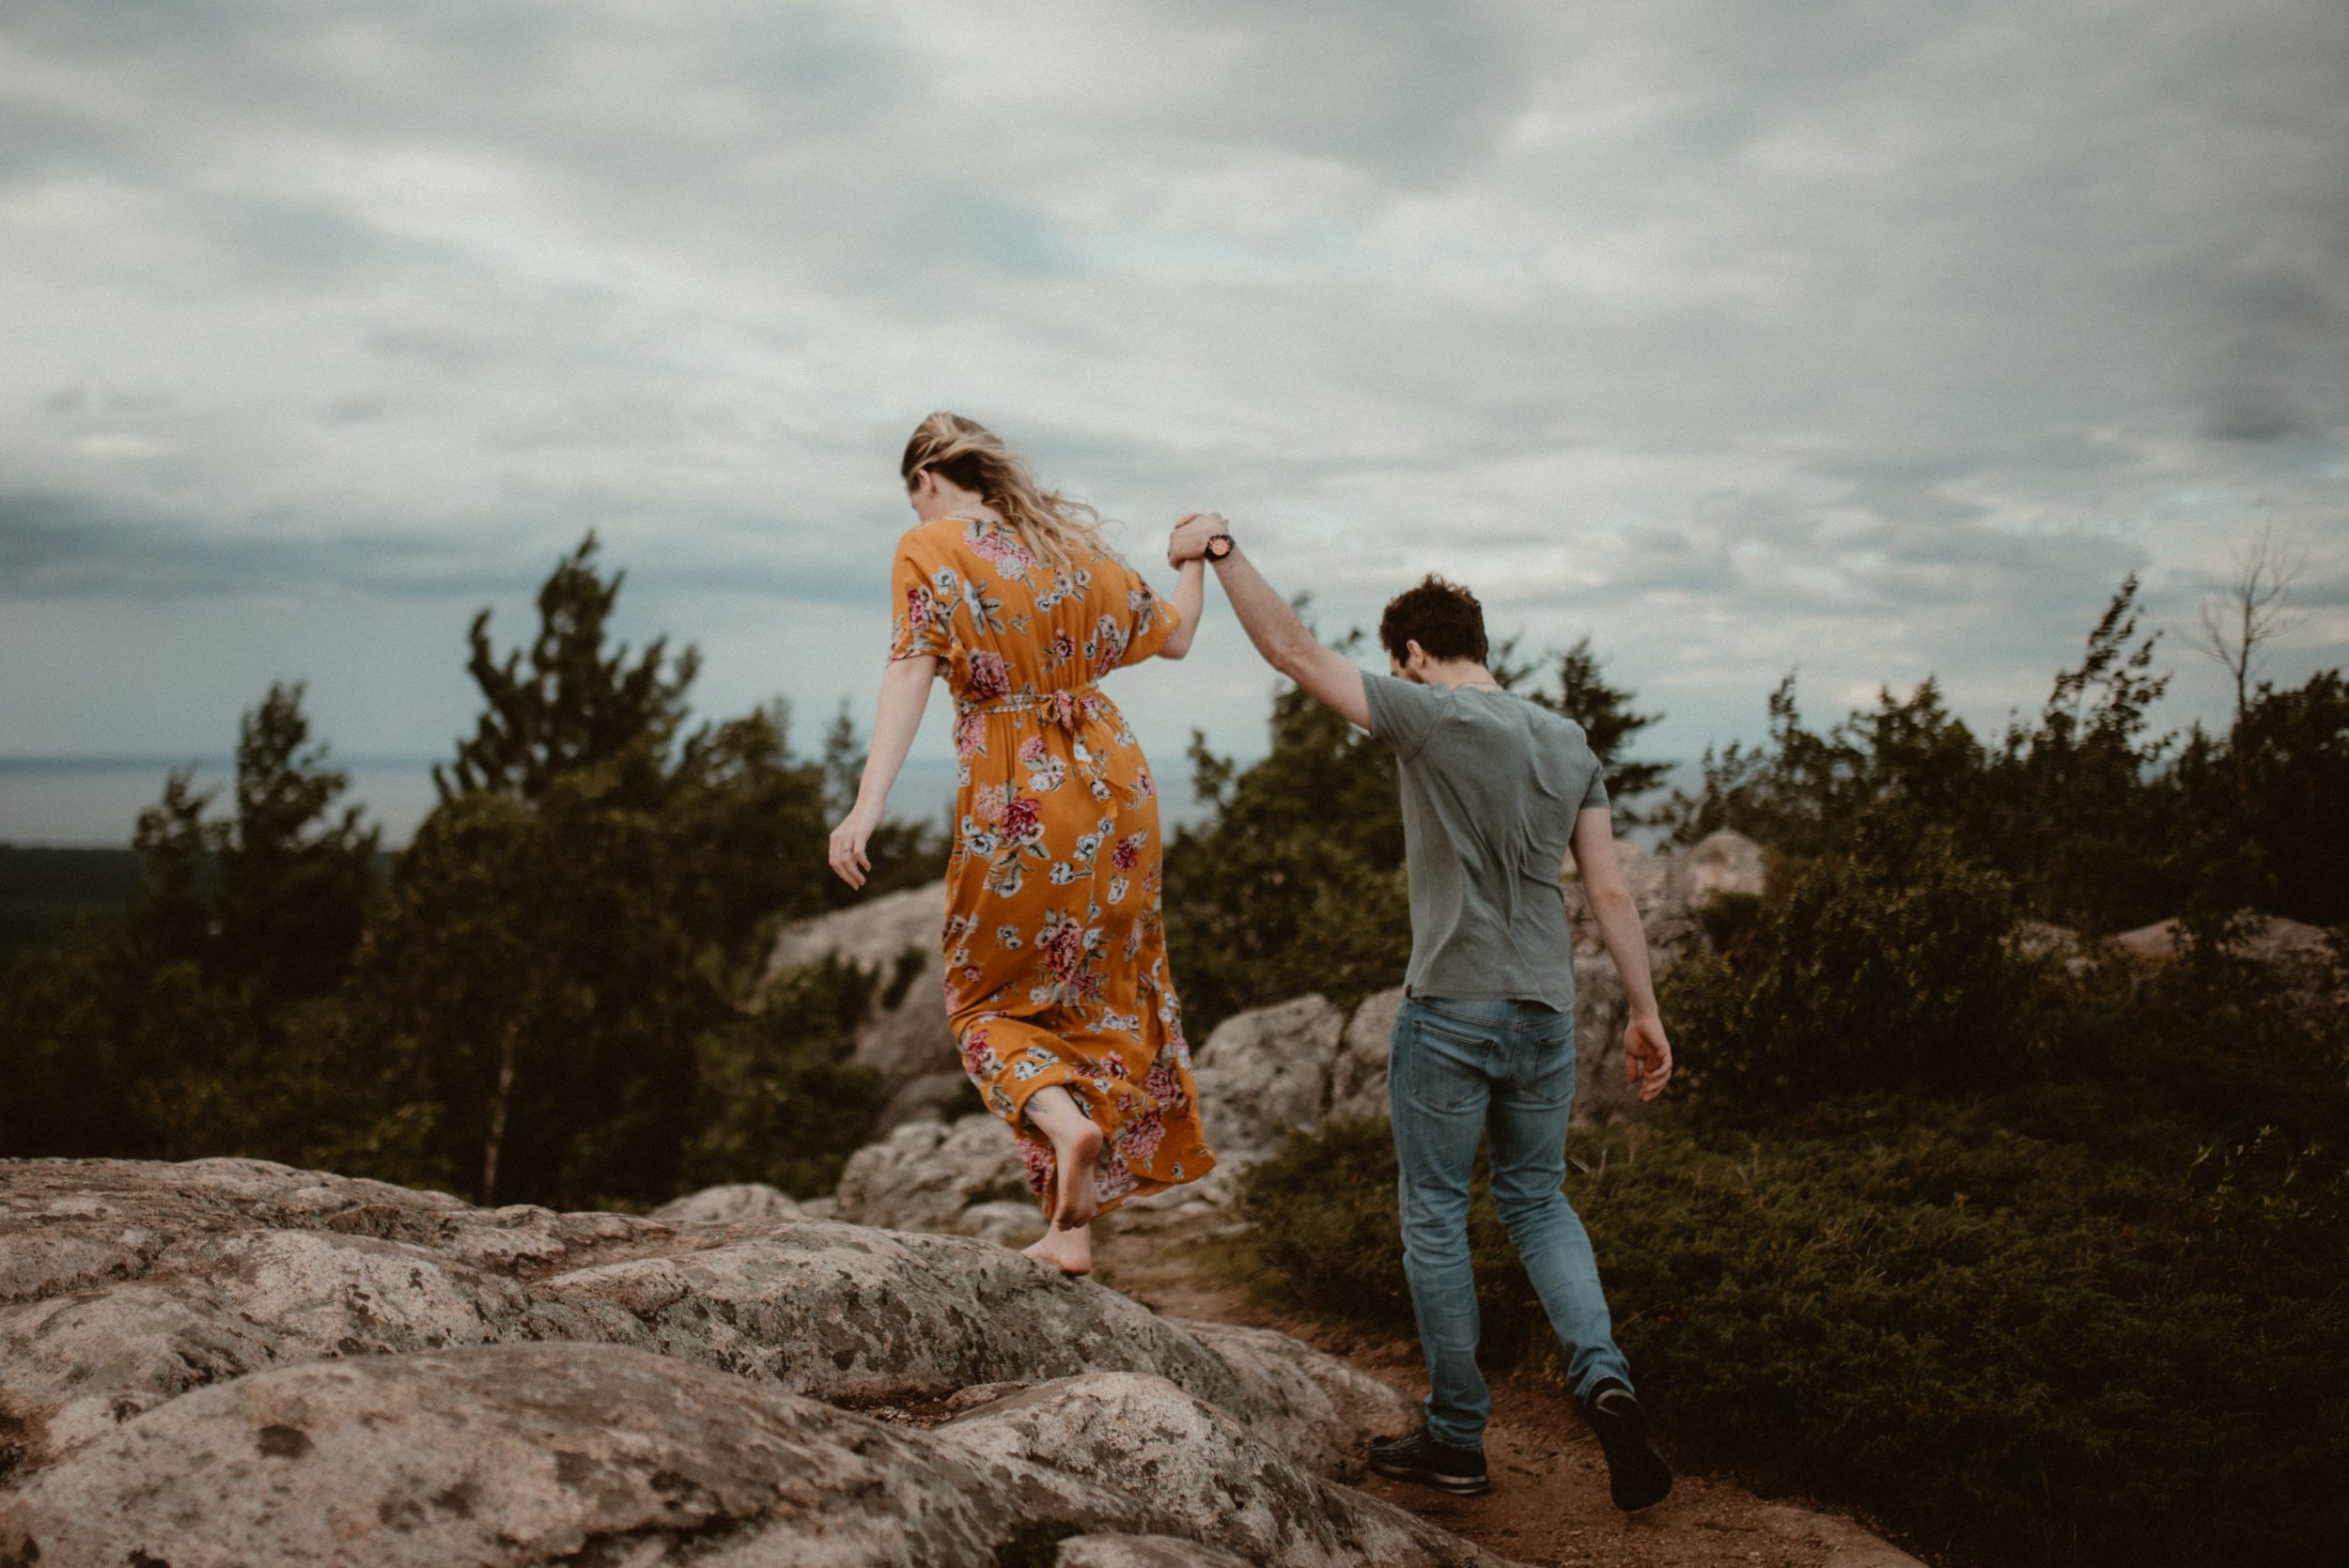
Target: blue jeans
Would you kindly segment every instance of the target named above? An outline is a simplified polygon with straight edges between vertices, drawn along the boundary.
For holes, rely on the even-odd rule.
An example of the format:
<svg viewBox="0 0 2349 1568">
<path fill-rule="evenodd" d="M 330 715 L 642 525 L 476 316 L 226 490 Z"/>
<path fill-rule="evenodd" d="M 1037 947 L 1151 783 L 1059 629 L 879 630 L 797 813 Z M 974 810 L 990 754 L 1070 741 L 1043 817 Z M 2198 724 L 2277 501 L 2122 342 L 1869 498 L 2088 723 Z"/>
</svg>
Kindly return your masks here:
<svg viewBox="0 0 2349 1568">
<path fill-rule="evenodd" d="M 1579 1399 L 1605 1376 L 1630 1384 L 1627 1363 L 1611 1338 L 1610 1316 L 1587 1233 L 1563 1194 L 1565 1137 L 1575 1081 L 1574 1017 L 1532 1001 L 1406 998 L 1391 1040 L 1389 1094 L 1399 1168 L 1400 1218 L 1407 1276 L 1431 1384 L 1424 1409 L 1430 1435 L 1454 1447 L 1479 1448 L 1491 1405 L 1476 1358 L 1480 1322 L 1467 1234 L 1470 1177 L 1479 1141 L 1490 1133 L 1492 1189 L 1498 1211 L 1569 1360 L 1568 1385 Z"/>
</svg>

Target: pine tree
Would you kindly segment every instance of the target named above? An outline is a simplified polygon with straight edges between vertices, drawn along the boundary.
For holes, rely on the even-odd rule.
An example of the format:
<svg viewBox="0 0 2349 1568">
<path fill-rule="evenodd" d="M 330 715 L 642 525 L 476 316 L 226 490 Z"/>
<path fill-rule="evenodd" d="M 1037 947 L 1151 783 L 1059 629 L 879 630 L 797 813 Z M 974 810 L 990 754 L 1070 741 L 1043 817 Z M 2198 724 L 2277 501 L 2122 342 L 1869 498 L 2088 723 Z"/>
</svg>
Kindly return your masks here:
<svg viewBox="0 0 2349 1568">
<path fill-rule="evenodd" d="M 686 714 L 685 694 L 699 668 L 699 653 L 690 645 L 670 660 L 664 638 L 656 638 L 631 664 L 626 644 L 606 649 L 608 624 L 626 573 L 602 578 L 596 568 L 597 539 L 591 531 L 573 553 L 560 561 L 537 595 L 540 627 L 524 664 L 521 649 L 498 660 L 490 638 L 490 610 L 481 610 L 471 626 L 469 670 L 486 704 L 472 739 L 460 741 L 453 767 L 433 771 L 442 798 L 490 790 L 536 802 L 557 778 L 583 768 L 617 766 L 638 794 L 652 787 Z"/>
<path fill-rule="evenodd" d="M 1633 692 L 1605 681 L 1602 664 L 1586 635 L 1558 659 L 1556 691 L 1533 690 L 1528 692 L 1532 701 L 1579 722 L 1606 772 L 1607 785 L 1613 815 L 1619 825 L 1636 824 L 1643 819 L 1627 802 L 1658 787 L 1672 765 L 1666 761 L 1633 761 L 1626 754 L 1636 736 L 1660 721 L 1662 714 L 1641 714 L 1632 709 Z"/>
</svg>

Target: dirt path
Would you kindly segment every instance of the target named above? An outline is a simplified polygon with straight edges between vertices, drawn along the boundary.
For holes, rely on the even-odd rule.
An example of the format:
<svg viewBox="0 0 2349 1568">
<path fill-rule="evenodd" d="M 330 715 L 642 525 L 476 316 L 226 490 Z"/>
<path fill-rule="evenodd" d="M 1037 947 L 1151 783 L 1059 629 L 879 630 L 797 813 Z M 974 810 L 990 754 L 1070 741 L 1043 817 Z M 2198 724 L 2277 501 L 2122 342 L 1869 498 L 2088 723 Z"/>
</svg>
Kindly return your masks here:
<svg viewBox="0 0 2349 1568">
<path fill-rule="evenodd" d="M 1604 1455 L 1566 1395 L 1535 1376 L 1514 1374 L 1496 1379 L 1486 1451 L 1494 1490 L 1480 1498 L 1453 1498 L 1422 1487 L 1366 1475 L 1363 1489 L 1453 1530 L 1502 1557 L 1544 1568 L 1920 1568 L 1916 1560 L 1846 1519 L 1752 1495 L 1731 1483 L 1683 1474 L 1667 1502 L 1632 1517 L 1618 1513 L 1609 1500 Z M 1168 1316 L 1282 1329 L 1416 1398 L 1424 1392 L 1424 1374 L 1415 1343 L 1371 1339 L 1341 1327 L 1267 1310 L 1209 1265 L 1211 1215 L 1191 1208 L 1158 1215 L 1122 1214 L 1096 1230 L 1096 1278 Z"/>
</svg>

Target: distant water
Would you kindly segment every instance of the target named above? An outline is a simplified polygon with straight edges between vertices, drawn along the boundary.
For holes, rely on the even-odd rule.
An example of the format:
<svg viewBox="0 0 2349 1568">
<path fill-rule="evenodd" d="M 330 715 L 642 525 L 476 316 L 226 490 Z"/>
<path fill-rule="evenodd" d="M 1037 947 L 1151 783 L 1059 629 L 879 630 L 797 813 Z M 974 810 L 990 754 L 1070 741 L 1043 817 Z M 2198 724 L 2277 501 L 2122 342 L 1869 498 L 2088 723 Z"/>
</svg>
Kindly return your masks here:
<svg viewBox="0 0 2349 1568">
<path fill-rule="evenodd" d="M 231 758 L 145 757 L 121 758 L 0 758 L 0 843 L 41 846 L 112 847 L 130 844 L 139 813 L 159 797 L 172 768 L 194 764 L 197 786 L 217 788 L 225 811 L 233 776 Z M 387 846 L 403 846 L 437 800 L 430 775 L 432 758 L 334 757 L 331 761 L 351 776 L 350 800 L 365 806 L 368 819 L 382 827 Z M 955 767 L 949 759 L 910 759 L 891 796 L 892 817 L 944 823 L 955 794 Z M 1160 803 L 1169 828 L 1200 815 L 1185 782 L 1167 789 Z"/>
</svg>

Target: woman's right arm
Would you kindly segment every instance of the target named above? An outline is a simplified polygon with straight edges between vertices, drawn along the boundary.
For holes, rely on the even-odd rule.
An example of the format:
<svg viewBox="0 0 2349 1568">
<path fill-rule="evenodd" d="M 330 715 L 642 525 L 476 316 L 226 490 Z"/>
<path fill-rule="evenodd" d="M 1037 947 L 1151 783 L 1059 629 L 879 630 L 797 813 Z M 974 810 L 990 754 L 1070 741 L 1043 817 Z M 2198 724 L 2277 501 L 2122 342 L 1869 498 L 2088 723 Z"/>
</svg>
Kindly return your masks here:
<svg viewBox="0 0 2349 1568">
<path fill-rule="evenodd" d="M 937 655 L 922 654 L 891 660 L 883 673 L 870 748 L 855 804 L 831 836 L 830 864 L 851 888 L 862 888 L 871 869 L 865 851 L 870 837 L 883 818 L 888 797 L 919 728 L 939 662 Z"/>
</svg>

